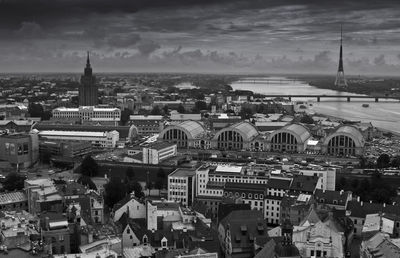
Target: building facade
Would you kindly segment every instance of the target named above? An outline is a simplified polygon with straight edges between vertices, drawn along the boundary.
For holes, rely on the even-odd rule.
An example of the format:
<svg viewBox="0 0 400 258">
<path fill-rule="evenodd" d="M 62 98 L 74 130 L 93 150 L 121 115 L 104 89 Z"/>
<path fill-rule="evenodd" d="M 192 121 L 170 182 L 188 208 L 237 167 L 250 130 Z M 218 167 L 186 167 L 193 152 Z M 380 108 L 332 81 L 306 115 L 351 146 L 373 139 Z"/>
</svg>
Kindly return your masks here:
<svg viewBox="0 0 400 258">
<path fill-rule="evenodd" d="M 58 131 L 55 130 L 51 131 L 40 131 L 39 134 L 40 139 L 47 140 L 73 141 L 83 141 L 90 142 L 94 148 L 115 148 L 119 139 L 119 134 L 117 131 L 101 132 L 76 131 Z"/>
<path fill-rule="evenodd" d="M 39 155 L 39 148 L 38 135 L 35 131 L 30 133 L 12 134 L 6 134 L 0 135 L 0 160 L 8 161 L 12 166 L 16 166 L 18 168 L 25 168 L 29 167 L 38 161 Z"/>
<path fill-rule="evenodd" d="M 193 169 L 183 169 L 179 168 L 168 175 L 168 200 L 173 201 L 180 203 L 185 206 L 191 206 L 194 201 L 196 190 L 196 171 Z"/>
<path fill-rule="evenodd" d="M 86 66 L 84 70 L 84 74 L 81 77 L 81 82 L 79 86 L 79 105 L 82 106 L 94 106 L 98 105 L 98 87 L 96 83 L 96 79 L 93 75 L 89 57 L 89 53 L 88 52 Z"/>
</svg>

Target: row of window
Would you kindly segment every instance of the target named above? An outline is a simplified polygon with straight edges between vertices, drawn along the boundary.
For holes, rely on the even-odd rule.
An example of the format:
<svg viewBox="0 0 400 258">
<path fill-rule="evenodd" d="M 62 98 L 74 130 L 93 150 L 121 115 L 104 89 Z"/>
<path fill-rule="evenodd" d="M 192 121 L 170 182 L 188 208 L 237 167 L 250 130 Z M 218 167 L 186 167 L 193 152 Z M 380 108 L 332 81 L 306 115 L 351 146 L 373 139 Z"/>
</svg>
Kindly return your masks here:
<svg viewBox="0 0 400 258">
<path fill-rule="evenodd" d="M 246 199 L 259 199 L 263 200 L 264 199 L 264 195 L 262 194 L 254 194 L 254 198 L 253 198 L 253 194 L 252 193 L 248 193 L 246 198 L 246 193 L 239 194 L 241 193 L 237 192 L 236 191 L 233 195 L 233 192 L 225 192 L 224 195 L 225 197 L 232 196 L 230 197 L 235 196 L 237 198 L 242 197 L 240 198 Z"/>
</svg>

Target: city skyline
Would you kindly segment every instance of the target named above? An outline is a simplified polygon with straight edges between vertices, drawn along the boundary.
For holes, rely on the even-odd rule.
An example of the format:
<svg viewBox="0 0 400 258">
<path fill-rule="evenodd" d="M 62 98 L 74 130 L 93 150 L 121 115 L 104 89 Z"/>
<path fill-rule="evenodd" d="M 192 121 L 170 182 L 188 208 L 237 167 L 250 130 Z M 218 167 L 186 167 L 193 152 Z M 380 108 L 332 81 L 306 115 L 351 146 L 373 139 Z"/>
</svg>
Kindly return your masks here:
<svg viewBox="0 0 400 258">
<path fill-rule="evenodd" d="M 161 1 L 114 1 L 110 3 L 103 1 L 43 1 L 8 1 L 0 1 L 0 34 L 3 39 L 0 43 L 0 72 L 79 72 L 87 50 L 91 51 L 93 61 L 98 72 L 191 72 L 244 73 L 327 74 L 334 75 L 337 69 L 340 38 L 340 25 L 343 24 L 344 64 L 348 75 L 397 75 L 400 68 L 399 32 L 400 16 L 397 2 L 388 0 L 377 3 L 373 1 L 341 1 L 333 3 L 326 1 L 253 1 L 170 1 L 166 4 Z"/>
</svg>

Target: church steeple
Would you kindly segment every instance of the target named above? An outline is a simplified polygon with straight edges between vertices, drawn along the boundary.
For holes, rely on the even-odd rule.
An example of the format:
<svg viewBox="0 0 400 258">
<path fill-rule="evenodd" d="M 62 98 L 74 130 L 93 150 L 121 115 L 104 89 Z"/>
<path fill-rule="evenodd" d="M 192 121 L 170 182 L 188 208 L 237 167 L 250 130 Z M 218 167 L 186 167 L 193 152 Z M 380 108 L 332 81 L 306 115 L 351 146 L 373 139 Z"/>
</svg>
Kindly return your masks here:
<svg viewBox="0 0 400 258">
<path fill-rule="evenodd" d="M 91 76 L 92 74 L 92 70 L 90 62 L 90 58 L 89 51 L 87 53 L 87 59 L 86 66 L 84 72 L 85 75 L 87 76 Z"/>
</svg>

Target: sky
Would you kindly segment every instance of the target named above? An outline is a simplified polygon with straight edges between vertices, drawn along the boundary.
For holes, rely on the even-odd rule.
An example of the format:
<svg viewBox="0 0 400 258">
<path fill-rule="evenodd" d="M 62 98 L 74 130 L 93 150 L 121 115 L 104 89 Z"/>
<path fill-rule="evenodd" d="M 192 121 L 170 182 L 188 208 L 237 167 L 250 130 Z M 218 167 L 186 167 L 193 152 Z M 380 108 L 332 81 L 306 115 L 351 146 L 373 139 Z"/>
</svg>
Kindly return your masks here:
<svg viewBox="0 0 400 258">
<path fill-rule="evenodd" d="M 341 24 L 344 32 L 344 69 L 347 74 L 358 75 L 399 75 L 400 67 L 400 0 L 336 0 L 139 0 L 0 0 L 0 73 L 19 72 L 82 72 L 85 62 L 86 51 L 90 51 L 94 72 L 143 72 L 234 73 L 336 74 L 338 63 Z"/>
</svg>

